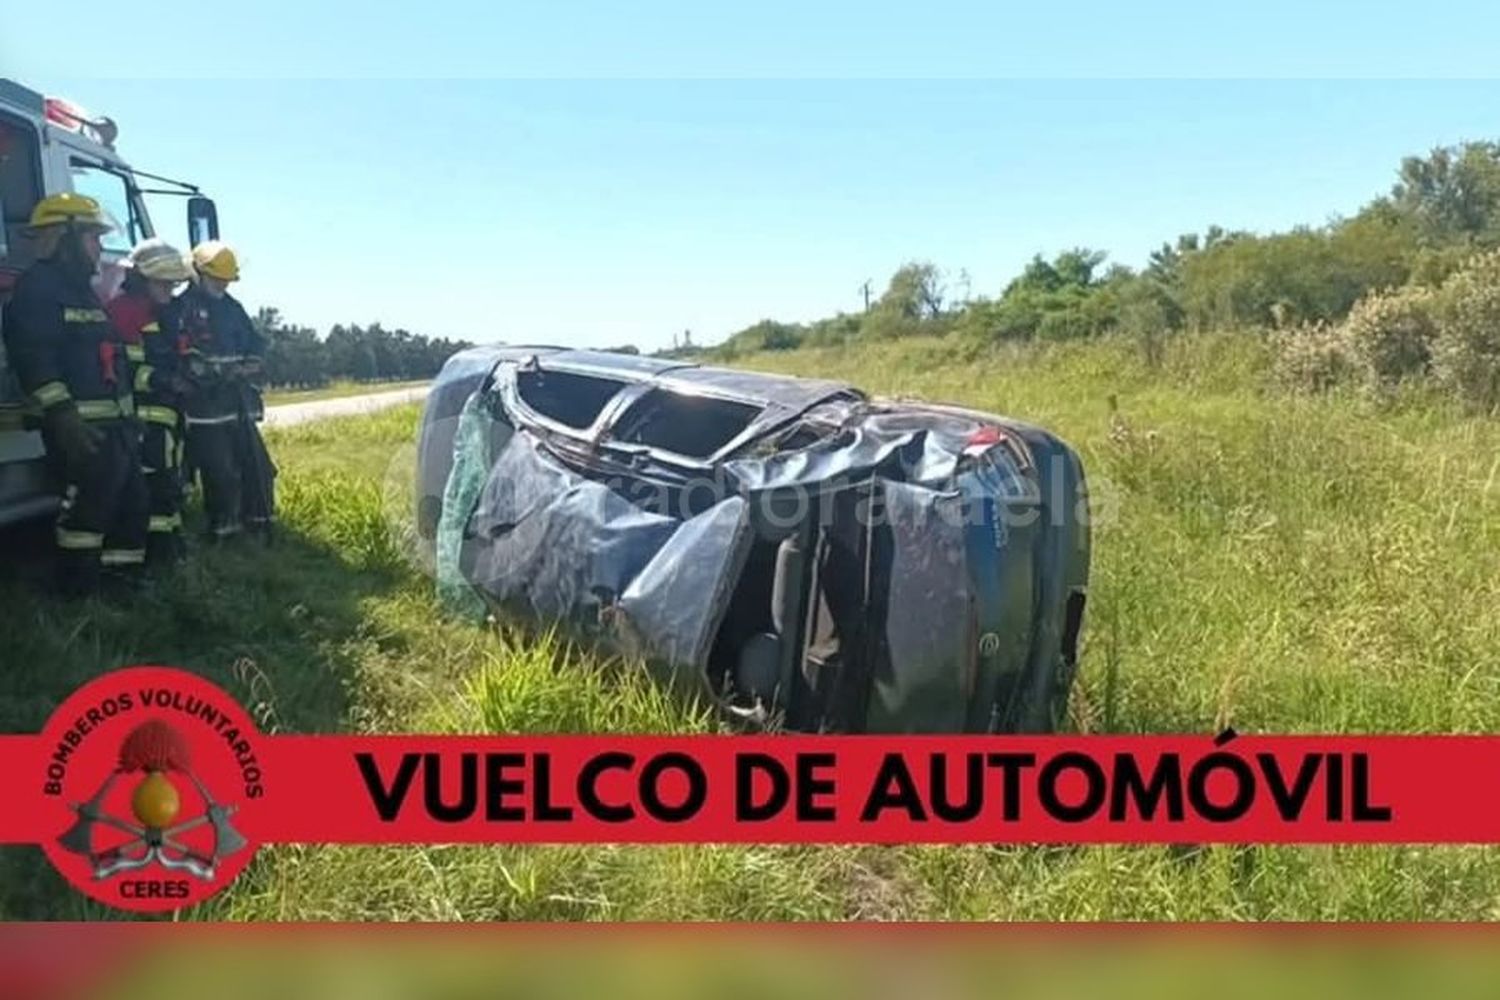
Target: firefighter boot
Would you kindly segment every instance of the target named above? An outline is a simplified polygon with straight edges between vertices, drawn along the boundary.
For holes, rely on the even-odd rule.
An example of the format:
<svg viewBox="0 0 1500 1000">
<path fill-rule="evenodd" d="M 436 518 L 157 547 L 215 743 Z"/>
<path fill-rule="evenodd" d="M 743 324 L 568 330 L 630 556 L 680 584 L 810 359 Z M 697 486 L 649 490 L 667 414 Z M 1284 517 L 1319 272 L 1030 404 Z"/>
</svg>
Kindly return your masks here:
<svg viewBox="0 0 1500 1000">
<path fill-rule="evenodd" d="M 148 536 L 146 552 L 146 566 L 152 572 L 170 572 L 185 557 L 185 547 L 180 532 L 176 531 L 165 532 L 153 531 Z"/>
<path fill-rule="evenodd" d="M 100 589 L 105 596 L 113 599 L 125 601 L 134 599 L 146 586 L 146 566 L 142 563 L 133 565 L 109 566 L 103 568 L 100 575 Z"/>
<path fill-rule="evenodd" d="M 60 549 L 57 553 L 56 570 L 54 584 L 57 595 L 64 600 L 80 600 L 99 593 L 101 586 L 101 571 L 98 549 Z"/>
</svg>

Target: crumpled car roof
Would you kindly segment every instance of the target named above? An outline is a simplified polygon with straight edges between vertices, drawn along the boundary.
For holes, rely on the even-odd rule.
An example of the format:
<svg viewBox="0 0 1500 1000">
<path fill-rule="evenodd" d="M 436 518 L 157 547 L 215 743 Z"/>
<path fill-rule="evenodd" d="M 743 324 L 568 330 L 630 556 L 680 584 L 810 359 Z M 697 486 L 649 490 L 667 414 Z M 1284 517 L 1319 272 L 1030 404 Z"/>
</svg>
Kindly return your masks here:
<svg viewBox="0 0 1500 1000">
<path fill-rule="evenodd" d="M 631 381 L 652 381 L 677 391 L 701 392 L 801 410 L 821 400 L 843 394 L 863 398 L 863 394 L 848 383 L 832 380 L 783 376 L 697 364 L 693 362 L 582 349 L 520 345 L 484 345 L 456 354 L 450 364 L 489 371 L 502 362 L 523 363 L 534 356 L 546 368 L 599 375 Z"/>
</svg>

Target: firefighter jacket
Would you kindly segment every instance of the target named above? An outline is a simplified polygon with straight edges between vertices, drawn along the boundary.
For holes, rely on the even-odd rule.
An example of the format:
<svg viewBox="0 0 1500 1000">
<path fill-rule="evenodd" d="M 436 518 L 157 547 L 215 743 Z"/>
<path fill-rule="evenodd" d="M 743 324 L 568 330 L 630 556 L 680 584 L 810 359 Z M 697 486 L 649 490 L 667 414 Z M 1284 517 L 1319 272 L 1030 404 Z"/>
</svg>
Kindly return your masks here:
<svg viewBox="0 0 1500 1000">
<path fill-rule="evenodd" d="M 160 424 L 169 428 L 177 427 L 180 401 L 173 389 L 174 376 L 185 374 L 186 338 L 179 334 L 175 325 L 177 313 L 164 307 L 159 307 L 147 296 L 122 293 L 107 303 L 106 310 L 117 334 L 121 339 L 132 368 L 132 385 L 136 395 L 136 412 L 143 422 Z"/>
<path fill-rule="evenodd" d="M 264 357 L 264 345 L 243 306 L 228 294 L 215 298 L 192 285 L 177 298 L 167 312 L 167 318 L 179 331 L 184 340 L 189 371 L 197 387 L 186 402 L 186 415 L 190 424 L 233 418 L 242 410 L 245 381 L 235 373 L 236 367 L 244 362 Z"/>
<path fill-rule="evenodd" d="M 133 418 L 133 387 L 130 366 L 124 347 L 87 279 L 72 278 L 54 260 L 41 260 L 32 265 L 17 282 L 12 300 L 6 307 L 3 323 L 8 357 L 24 391 L 43 409 L 74 402 L 84 420 L 100 421 Z"/>
</svg>

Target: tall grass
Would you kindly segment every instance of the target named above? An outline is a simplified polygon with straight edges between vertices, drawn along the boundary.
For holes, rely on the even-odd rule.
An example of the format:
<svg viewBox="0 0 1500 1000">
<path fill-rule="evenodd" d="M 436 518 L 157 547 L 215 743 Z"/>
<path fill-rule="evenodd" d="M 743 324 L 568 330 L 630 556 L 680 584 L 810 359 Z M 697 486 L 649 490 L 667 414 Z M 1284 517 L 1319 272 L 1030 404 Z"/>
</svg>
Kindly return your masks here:
<svg viewBox="0 0 1500 1000">
<path fill-rule="evenodd" d="M 1474 732 L 1500 729 L 1500 421 L 1465 416 L 1430 399 L 1290 398 L 1271 389 L 1268 348 L 1258 336 L 1240 333 L 1177 340 L 1155 359 L 1124 340 L 987 351 L 947 339 L 756 356 L 747 366 L 846 379 L 872 391 L 960 402 L 1049 425 L 1080 449 L 1089 474 L 1097 515 L 1089 615 L 1070 725 L 1083 732 L 1208 732 L 1230 722 L 1245 732 Z M 558 636 L 447 621 L 439 615 L 428 580 L 405 560 L 401 502 L 418 410 L 414 407 L 273 434 L 290 543 L 283 551 L 195 561 L 185 572 L 196 588 L 177 588 L 140 617 L 103 606 L 81 624 L 20 587 L 3 595 L 39 626 L 1 655 L 8 721 L 39 725 L 51 700 L 90 673 L 129 659 L 156 658 L 205 670 L 282 728 L 465 732 L 696 732 L 714 725 L 701 706 L 665 691 L 637 667 L 580 652 Z M 230 918 L 583 919 L 1025 918 L 1030 919 L 1492 919 L 1500 902 L 1500 852 L 1486 848 L 1374 847 L 1085 847 L 590 847 L 267 848 L 233 889 L 195 914 Z M 75 915 L 81 907 L 30 848 L 0 851 L 0 915 Z"/>
<path fill-rule="evenodd" d="M 1015 350 L 954 361 L 946 343 L 758 357 L 757 363 L 797 373 L 842 376 L 875 392 L 948 398 L 1043 423 L 1069 439 L 1083 454 L 1096 504 L 1095 566 L 1080 685 L 1073 704 L 1075 724 L 1083 730 L 1202 731 L 1228 723 L 1252 731 L 1484 731 L 1500 727 L 1500 424 L 1421 401 L 1387 404 L 1352 397 L 1327 400 L 1288 397 L 1268 390 L 1266 346 L 1256 337 L 1241 334 L 1178 340 L 1159 370 L 1148 368 L 1124 340 Z"/>
</svg>

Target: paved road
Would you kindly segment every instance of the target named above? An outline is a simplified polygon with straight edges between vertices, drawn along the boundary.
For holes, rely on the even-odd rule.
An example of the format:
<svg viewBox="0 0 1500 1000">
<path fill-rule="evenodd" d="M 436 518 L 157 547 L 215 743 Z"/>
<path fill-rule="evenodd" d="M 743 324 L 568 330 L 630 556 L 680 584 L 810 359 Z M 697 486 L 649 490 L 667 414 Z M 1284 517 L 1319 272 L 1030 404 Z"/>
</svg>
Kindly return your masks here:
<svg viewBox="0 0 1500 1000">
<path fill-rule="evenodd" d="M 289 426 L 327 417 L 355 415 L 373 412 L 400 404 L 424 399 L 430 390 L 428 385 L 361 395 L 268 406 L 265 413 L 264 426 Z"/>
</svg>

